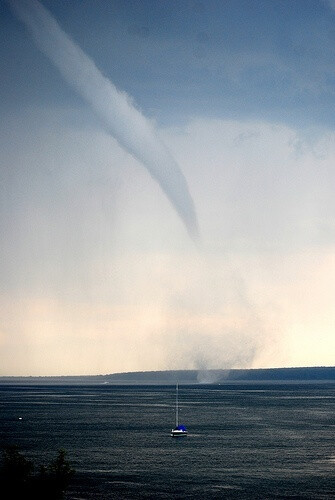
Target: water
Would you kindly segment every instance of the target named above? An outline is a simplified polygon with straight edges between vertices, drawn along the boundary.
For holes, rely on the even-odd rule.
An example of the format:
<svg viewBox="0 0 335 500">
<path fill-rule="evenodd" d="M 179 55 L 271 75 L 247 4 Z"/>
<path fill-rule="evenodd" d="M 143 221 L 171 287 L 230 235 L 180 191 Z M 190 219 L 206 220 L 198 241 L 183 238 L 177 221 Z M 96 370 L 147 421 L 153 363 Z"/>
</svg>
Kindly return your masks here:
<svg viewBox="0 0 335 500">
<path fill-rule="evenodd" d="M 335 498 L 335 384 L 310 384 L 298 385 L 258 384 L 236 385 L 182 386 L 180 390 L 180 422 L 187 425 L 190 434 L 187 438 L 173 439 L 169 434 L 174 424 L 174 410 L 175 394 L 173 387 L 159 386 L 132 387 L 94 386 L 0 386 L 0 445 L 16 443 L 27 457 L 38 463 L 51 462 L 60 447 L 67 450 L 69 460 L 77 471 L 67 495 L 69 499 L 240 499 L 300 498 L 311 499 L 324 499 Z"/>
</svg>

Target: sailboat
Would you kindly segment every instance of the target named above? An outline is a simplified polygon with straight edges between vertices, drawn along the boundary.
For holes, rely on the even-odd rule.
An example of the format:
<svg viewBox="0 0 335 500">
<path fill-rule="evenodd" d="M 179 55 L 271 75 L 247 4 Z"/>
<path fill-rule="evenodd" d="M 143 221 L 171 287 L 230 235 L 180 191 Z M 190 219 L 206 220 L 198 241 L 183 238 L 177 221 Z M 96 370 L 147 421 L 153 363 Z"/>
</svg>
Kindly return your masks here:
<svg viewBox="0 0 335 500">
<path fill-rule="evenodd" d="M 182 437 L 187 436 L 188 433 L 186 428 L 184 425 L 180 425 L 179 422 L 179 416 L 178 397 L 178 393 L 179 387 L 177 382 L 176 389 L 176 424 L 175 428 L 171 430 L 171 437 Z"/>
</svg>

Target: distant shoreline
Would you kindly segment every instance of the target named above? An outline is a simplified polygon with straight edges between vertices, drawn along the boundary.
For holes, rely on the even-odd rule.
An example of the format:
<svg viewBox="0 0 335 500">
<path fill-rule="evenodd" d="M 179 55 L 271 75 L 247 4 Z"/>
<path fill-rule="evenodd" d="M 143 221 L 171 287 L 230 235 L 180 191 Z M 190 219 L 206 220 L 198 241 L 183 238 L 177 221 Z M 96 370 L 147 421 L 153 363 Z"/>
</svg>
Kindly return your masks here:
<svg viewBox="0 0 335 500">
<path fill-rule="evenodd" d="M 204 384 L 251 383 L 255 382 L 270 383 L 292 383 L 335 382 L 335 367 L 301 367 L 297 368 L 274 368 L 258 369 L 204 370 L 180 370 L 158 371 L 132 372 L 101 375 L 71 376 L 27 376 L 23 377 L 15 376 L 0 376 L 0 384 L 5 385 L 174 385 L 177 381 L 181 384 Z"/>
</svg>

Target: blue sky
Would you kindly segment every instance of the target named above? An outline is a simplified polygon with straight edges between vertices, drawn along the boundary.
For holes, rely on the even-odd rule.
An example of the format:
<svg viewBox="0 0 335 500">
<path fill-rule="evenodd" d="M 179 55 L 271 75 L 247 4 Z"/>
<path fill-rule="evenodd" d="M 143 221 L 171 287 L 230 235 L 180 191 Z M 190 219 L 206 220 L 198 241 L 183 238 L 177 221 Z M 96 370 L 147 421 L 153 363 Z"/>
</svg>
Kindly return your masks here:
<svg viewBox="0 0 335 500">
<path fill-rule="evenodd" d="M 118 87 L 129 93 L 146 113 L 164 123 L 183 121 L 198 115 L 220 118 L 264 118 L 300 126 L 313 125 L 334 126 L 334 12 L 328 3 L 317 0 L 274 1 L 176 2 L 106 2 L 101 0 L 94 2 L 45 2 L 62 26 L 93 59 L 104 74 L 108 75 Z M 43 56 L 36 51 L 33 41 L 28 39 L 22 26 L 13 17 L 4 1 L 2 5 L 1 53 L 3 81 L 1 88 L 2 105 L 26 105 L 37 103 L 81 106 L 80 101 Z"/>
<path fill-rule="evenodd" d="M 6 0 L 0 3 L 0 141 L 1 247 L 0 282 L 2 375 L 102 373 L 148 369 L 328 365 L 333 364 L 335 318 L 331 298 L 334 294 L 335 203 L 333 194 L 335 149 L 334 112 L 335 74 L 335 4 L 331 0 L 221 1 L 45 1 L 41 2 L 62 29 L 111 83 L 131 98 L 129 126 L 119 128 L 116 110 L 106 102 L 106 111 L 89 102 L 42 51 L 49 35 L 37 42 Z M 186 230 L 188 205 L 193 202 L 201 237 L 195 245 Z M 144 148 L 134 110 L 139 110 L 155 139 Z M 147 165 L 155 157 L 160 171 L 158 180 Z M 186 178 L 186 191 L 170 172 Z M 172 165 L 161 159 L 165 145 Z M 182 205 L 187 190 L 191 200 Z M 131 136 L 137 153 L 128 145 Z"/>
</svg>

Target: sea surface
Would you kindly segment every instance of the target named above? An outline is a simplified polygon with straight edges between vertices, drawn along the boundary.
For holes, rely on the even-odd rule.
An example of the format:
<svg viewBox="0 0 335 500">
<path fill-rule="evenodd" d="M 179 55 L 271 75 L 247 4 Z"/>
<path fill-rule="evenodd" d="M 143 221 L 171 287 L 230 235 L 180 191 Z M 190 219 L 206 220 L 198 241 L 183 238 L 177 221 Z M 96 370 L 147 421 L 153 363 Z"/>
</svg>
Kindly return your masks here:
<svg viewBox="0 0 335 500">
<path fill-rule="evenodd" d="M 249 384 L 181 386 L 179 391 L 180 407 L 180 422 L 187 426 L 190 434 L 185 438 L 170 438 L 170 432 L 174 424 L 175 387 L 162 386 L 0 386 L 0 445 L 17 444 L 26 457 L 38 464 L 47 463 L 54 459 L 59 448 L 66 448 L 70 462 L 77 471 L 65 498 L 72 499 L 260 499 L 283 498 L 326 499 L 335 498 L 335 383 L 277 384 Z"/>
</svg>

